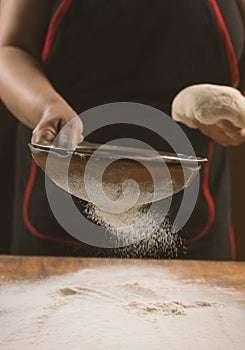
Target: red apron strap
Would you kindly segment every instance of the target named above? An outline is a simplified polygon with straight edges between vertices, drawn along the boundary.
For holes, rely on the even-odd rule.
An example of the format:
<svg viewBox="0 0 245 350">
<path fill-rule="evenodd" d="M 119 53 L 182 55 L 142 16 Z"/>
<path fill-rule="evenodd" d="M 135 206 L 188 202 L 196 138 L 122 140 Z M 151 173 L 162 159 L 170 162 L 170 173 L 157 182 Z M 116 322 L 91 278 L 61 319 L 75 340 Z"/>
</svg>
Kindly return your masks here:
<svg viewBox="0 0 245 350">
<path fill-rule="evenodd" d="M 224 41 L 226 49 L 228 61 L 230 66 L 231 78 L 232 86 L 235 87 L 238 85 L 240 78 L 239 70 L 235 53 L 232 42 L 222 15 L 220 10 L 217 4 L 216 0 L 209 0 L 210 5 L 213 10 L 217 23 L 218 26 Z"/>
</svg>

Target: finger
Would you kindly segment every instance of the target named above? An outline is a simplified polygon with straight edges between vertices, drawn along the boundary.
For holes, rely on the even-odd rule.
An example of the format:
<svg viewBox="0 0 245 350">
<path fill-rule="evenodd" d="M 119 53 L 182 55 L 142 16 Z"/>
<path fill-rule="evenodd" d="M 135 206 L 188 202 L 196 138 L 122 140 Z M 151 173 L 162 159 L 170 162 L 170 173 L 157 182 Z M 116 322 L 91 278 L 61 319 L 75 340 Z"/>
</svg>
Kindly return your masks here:
<svg viewBox="0 0 245 350">
<path fill-rule="evenodd" d="M 39 128 L 33 130 L 31 142 L 33 143 L 42 144 L 50 144 L 54 141 L 56 134 L 55 130 L 48 128 L 41 129 Z"/>
<path fill-rule="evenodd" d="M 224 133 L 224 131 L 216 125 L 206 125 L 199 122 L 197 124 L 200 131 L 205 135 L 212 139 L 216 142 L 225 147 L 235 145 L 235 141 L 231 137 Z"/>
<path fill-rule="evenodd" d="M 75 149 L 78 144 L 83 141 L 82 131 L 83 133 L 83 125 L 79 117 L 75 117 L 68 122 L 63 125 L 62 126 L 59 132 L 55 141 L 55 144 L 59 147 L 67 149 Z"/>
<path fill-rule="evenodd" d="M 232 146 L 237 146 L 245 142 L 245 137 L 240 135 L 240 133 L 237 134 L 232 136 L 227 135 L 223 130 L 223 129 L 213 125 L 214 126 L 204 127 L 202 128 L 202 132 L 203 133 L 211 138 L 216 142 L 221 145 L 225 147 Z M 205 130 L 203 130 L 203 129 L 207 129 Z"/>
<path fill-rule="evenodd" d="M 218 121 L 217 125 L 225 134 L 231 138 L 236 142 L 241 136 L 240 132 L 241 130 L 241 129 L 235 126 L 230 122 L 226 120 L 224 120 L 219 122 Z"/>
<path fill-rule="evenodd" d="M 231 122 L 227 120 L 223 120 L 216 124 L 222 129 L 222 130 L 225 134 L 229 136 L 232 140 L 230 145 L 233 146 L 237 146 L 245 142 L 245 129 L 241 129 L 238 127 L 234 126 Z"/>
<path fill-rule="evenodd" d="M 236 131 L 238 131 L 242 129 L 234 125 L 231 121 L 227 120 L 226 121 L 225 119 L 220 121 L 216 124 L 219 124 L 225 128 Z"/>
</svg>

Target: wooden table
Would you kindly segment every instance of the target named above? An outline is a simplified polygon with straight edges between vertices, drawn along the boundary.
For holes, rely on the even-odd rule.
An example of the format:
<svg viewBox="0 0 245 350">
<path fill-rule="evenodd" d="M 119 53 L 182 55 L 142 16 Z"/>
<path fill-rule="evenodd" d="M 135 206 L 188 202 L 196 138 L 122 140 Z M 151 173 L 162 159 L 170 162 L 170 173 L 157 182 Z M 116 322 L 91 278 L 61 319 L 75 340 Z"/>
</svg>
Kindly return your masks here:
<svg viewBox="0 0 245 350">
<path fill-rule="evenodd" d="M 205 350 L 210 348 L 214 350 L 243 350 L 245 341 L 244 325 L 245 317 L 245 262 L 220 262 L 177 260 L 128 260 L 89 258 L 0 256 L 0 349 L 64 349 L 71 348 L 75 350 L 99 348 L 103 350 L 113 349 L 146 349 L 153 350 L 170 349 L 174 350 L 193 349 Z"/>
<path fill-rule="evenodd" d="M 154 266 L 160 267 L 181 279 L 192 280 L 199 283 L 203 283 L 228 288 L 233 288 L 238 291 L 243 293 L 245 298 L 245 262 L 231 262 L 176 260 L 147 260 L 113 259 L 65 257 L 50 257 L 0 256 L 0 284 L 4 284 L 9 281 L 20 280 L 33 280 L 54 275 L 61 275 L 67 273 L 74 272 L 86 268 L 95 268 L 109 266 L 118 266 L 122 267 L 133 266 L 141 267 Z"/>
</svg>

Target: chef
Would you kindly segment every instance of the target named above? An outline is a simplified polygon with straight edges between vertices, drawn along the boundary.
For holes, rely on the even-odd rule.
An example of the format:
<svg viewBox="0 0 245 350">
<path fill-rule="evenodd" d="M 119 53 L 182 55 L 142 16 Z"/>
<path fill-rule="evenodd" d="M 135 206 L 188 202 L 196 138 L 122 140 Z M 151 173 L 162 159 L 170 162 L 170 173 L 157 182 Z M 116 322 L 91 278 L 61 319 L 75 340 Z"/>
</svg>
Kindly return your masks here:
<svg viewBox="0 0 245 350">
<path fill-rule="evenodd" d="M 53 141 L 59 130 L 81 112 L 95 106 L 112 102 L 125 101 L 138 102 L 155 107 L 170 115 L 179 121 L 198 155 L 208 157 L 209 161 L 201 173 L 201 183 L 199 197 L 193 214 L 181 232 L 187 251 L 178 254 L 180 258 L 214 259 L 227 260 L 235 258 L 234 239 L 230 219 L 230 199 L 227 151 L 226 146 L 236 146 L 245 141 L 244 117 L 245 113 L 245 100 L 238 90 L 242 89 L 242 64 L 244 45 L 243 13 L 245 6 L 244 1 L 218 0 L 92 0 L 35 1 L 31 0 L 1 0 L 0 43 L 0 96 L 7 107 L 18 120 L 16 169 L 15 174 L 15 198 L 12 249 L 12 254 L 77 255 L 98 255 L 97 249 L 76 241 L 63 230 L 53 216 L 46 198 L 43 174 L 32 161 L 27 146 L 28 142 L 49 143 Z M 82 141 L 83 123 L 80 118 L 75 118 L 75 126 L 60 142 L 60 146 L 75 145 Z"/>
</svg>

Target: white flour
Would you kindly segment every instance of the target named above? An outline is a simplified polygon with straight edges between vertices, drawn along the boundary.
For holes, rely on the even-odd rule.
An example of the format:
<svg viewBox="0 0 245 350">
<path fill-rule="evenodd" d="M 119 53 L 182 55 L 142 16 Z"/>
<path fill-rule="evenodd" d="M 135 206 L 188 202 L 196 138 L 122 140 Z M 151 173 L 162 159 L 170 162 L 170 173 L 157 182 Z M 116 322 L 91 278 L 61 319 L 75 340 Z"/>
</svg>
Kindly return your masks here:
<svg viewBox="0 0 245 350">
<path fill-rule="evenodd" d="M 203 286 L 181 281 L 174 276 L 157 267 L 148 267 L 142 268 L 126 266 L 106 267 L 82 270 L 77 273 L 41 280 L 37 282 L 12 284 L 0 287 L 0 350 L 18 349 L 45 350 L 64 350 L 68 349 L 77 350 L 111 350 L 160 350 L 164 349 L 179 350 L 190 350 L 194 349 L 203 350 L 243 350 L 245 342 L 244 326 L 245 322 L 245 308 L 244 301 L 238 305 L 240 295 L 225 289 Z"/>
<path fill-rule="evenodd" d="M 156 258 L 163 257 L 163 255 L 170 257 L 177 257 L 179 247 L 183 249 L 181 238 L 171 223 L 169 216 L 164 217 L 164 214 L 160 211 L 149 211 L 149 208 L 145 206 L 133 208 L 127 212 L 119 214 L 107 212 L 99 209 L 90 203 L 87 203 L 85 210 L 85 214 L 87 218 L 104 228 L 114 241 L 119 243 L 122 248 L 114 250 L 114 255 L 120 257 L 133 257 L 142 258 L 147 257 Z"/>
</svg>

